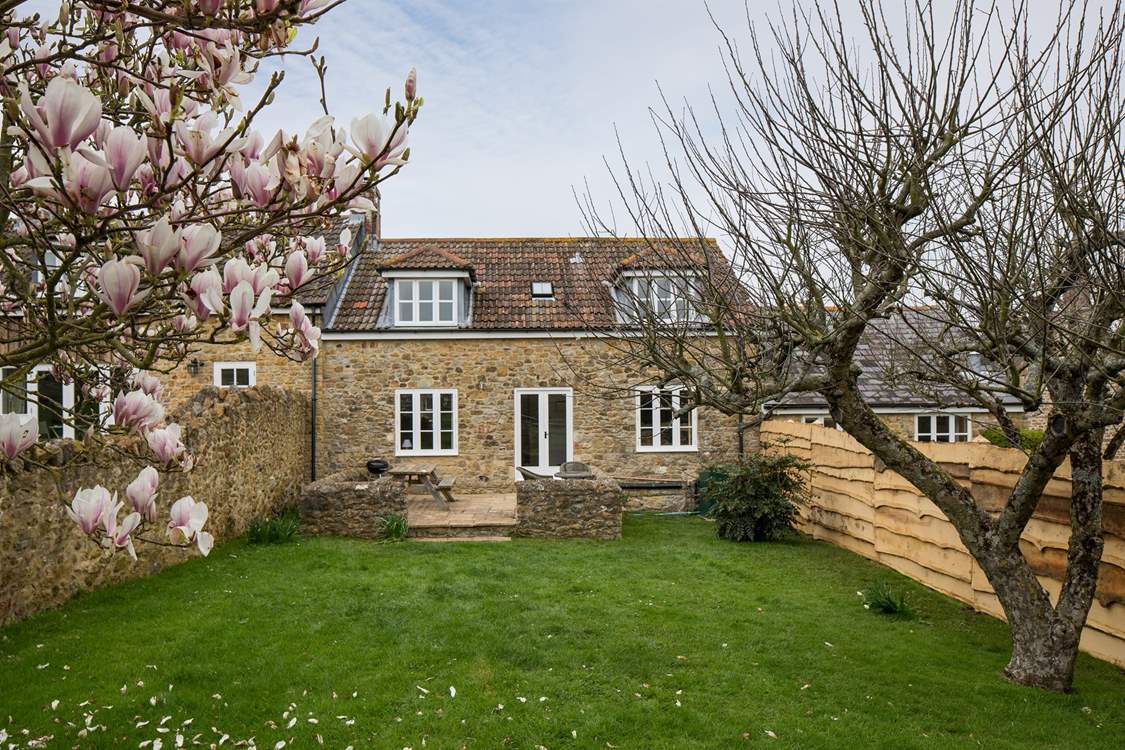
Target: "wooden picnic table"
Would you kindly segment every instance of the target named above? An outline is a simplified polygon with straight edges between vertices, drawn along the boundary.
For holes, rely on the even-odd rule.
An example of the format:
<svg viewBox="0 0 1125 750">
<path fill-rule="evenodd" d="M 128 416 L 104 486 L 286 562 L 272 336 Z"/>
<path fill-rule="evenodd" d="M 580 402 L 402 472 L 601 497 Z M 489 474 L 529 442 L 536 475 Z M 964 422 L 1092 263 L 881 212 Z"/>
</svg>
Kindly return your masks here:
<svg viewBox="0 0 1125 750">
<path fill-rule="evenodd" d="M 446 507 L 446 502 L 453 502 L 452 489 L 454 482 L 453 478 L 444 479 L 438 478 L 435 464 L 402 464 L 389 469 L 387 474 L 409 484 L 422 484 L 442 507 Z"/>
</svg>

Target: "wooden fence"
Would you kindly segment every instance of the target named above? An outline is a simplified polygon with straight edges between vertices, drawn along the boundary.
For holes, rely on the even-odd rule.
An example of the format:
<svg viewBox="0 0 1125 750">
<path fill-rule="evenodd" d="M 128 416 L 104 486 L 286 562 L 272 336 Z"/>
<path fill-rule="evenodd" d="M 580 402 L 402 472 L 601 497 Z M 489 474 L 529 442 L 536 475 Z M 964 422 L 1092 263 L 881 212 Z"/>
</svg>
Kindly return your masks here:
<svg viewBox="0 0 1125 750">
<path fill-rule="evenodd" d="M 864 447 L 842 431 L 812 425 L 772 420 L 762 425 L 761 437 L 768 450 L 784 450 L 810 461 L 811 504 L 801 510 L 800 527 L 804 532 L 880 562 L 920 582 L 994 616 L 1003 618 L 1001 607 L 983 572 L 964 548 L 954 528 L 939 509 L 897 473 L 876 467 L 878 462 Z M 1106 463 L 1104 506 L 1105 545 L 1097 592 L 1080 645 L 1087 653 L 1125 667 L 1125 461 Z M 919 444 L 919 448 L 972 490 L 978 501 L 991 511 L 999 511 L 1027 459 L 1021 451 L 977 443 L 952 444 Z M 1070 465 L 1064 464 L 1051 482 L 1021 541 L 1021 549 L 1035 570 L 1044 588 L 1056 598 L 1065 568 L 1069 534 Z"/>
</svg>

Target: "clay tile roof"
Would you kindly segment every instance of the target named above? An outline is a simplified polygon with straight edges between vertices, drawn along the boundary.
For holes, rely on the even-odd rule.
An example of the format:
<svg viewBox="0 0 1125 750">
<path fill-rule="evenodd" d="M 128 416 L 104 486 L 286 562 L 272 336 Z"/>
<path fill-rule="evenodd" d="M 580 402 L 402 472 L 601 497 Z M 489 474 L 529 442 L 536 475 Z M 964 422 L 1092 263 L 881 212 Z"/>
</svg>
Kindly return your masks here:
<svg viewBox="0 0 1125 750">
<path fill-rule="evenodd" d="M 522 331 L 581 330 L 591 325 L 614 322 L 614 310 L 608 286 L 626 261 L 643 255 L 648 263 L 656 261 L 645 253 L 653 241 L 643 238 L 422 238 L 414 239 L 384 239 L 368 244 L 357 259 L 327 330 L 359 333 L 387 328 L 380 320 L 388 287 L 379 270 L 472 270 L 474 281 L 470 330 Z M 715 240 L 686 239 L 677 241 L 682 256 L 724 260 Z M 551 281 L 554 294 L 552 299 L 532 299 L 531 286 L 532 281 Z"/>
<path fill-rule="evenodd" d="M 648 247 L 627 257 L 619 264 L 618 269 L 622 271 L 637 270 L 668 270 L 706 267 L 708 262 L 703 255 L 689 248 L 677 247 L 662 247 L 658 248 Z"/>
<path fill-rule="evenodd" d="M 377 267 L 378 271 L 393 270 L 464 270 L 473 275 L 474 267 L 469 261 L 447 250 L 437 246 L 431 245 L 416 248 L 382 261 Z"/>
</svg>

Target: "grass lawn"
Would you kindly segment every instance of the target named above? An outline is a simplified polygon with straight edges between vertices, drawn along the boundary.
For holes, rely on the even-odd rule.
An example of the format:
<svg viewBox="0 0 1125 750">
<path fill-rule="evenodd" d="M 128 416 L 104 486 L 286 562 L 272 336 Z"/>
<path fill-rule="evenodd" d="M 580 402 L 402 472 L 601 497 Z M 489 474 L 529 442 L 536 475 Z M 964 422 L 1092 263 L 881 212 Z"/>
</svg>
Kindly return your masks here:
<svg viewBox="0 0 1125 750">
<path fill-rule="evenodd" d="M 167 750 L 181 733 L 185 747 L 253 739 L 257 747 L 346 748 L 698 748 L 1119 748 L 1125 735 L 1125 672 L 1082 655 L 1073 695 L 1057 695 L 1009 685 L 999 676 L 1008 652 L 1005 626 L 847 552 L 816 542 L 759 545 L 715 541 L 711 525 L 698 519 L 629 517 L 622 542 L 519 540 L 501 544 L 380 544 L 322 537 L 270 548 L 234 543 L 152 578 L 83 595 L 61 608 L 0 631 L 0 732 L 23 747 L 30 738 L 53 735 L 50 747 L 134 747 L 159 737 Z M 863 609 L 856 591 L 879 579 L 909 592 L 920 619 L 896 620 Z"/>
</svg>

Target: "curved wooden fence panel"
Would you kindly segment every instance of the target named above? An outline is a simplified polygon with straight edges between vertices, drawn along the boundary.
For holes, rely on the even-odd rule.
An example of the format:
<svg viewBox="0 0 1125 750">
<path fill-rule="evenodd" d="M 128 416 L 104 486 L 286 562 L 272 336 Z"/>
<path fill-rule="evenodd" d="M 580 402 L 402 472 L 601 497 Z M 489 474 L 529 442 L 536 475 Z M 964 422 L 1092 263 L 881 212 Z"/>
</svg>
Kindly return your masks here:
<svg viewBox="0 0 1125 750">
<path fill-rule="evenodd" d="M 924 584 L 1001 619 L 1003 612 L 982 570 L 967 553 L 954 528 L 939 509 L 897 473 L 885 469 L 861 444 L 839 430 L 792 422 L 768 421 L 761 426 L 761 440 L 768 450 L 782 450 L 804 458 L 813 466 L 809 473 L 810 504 L 802 508 L 799 526 L 804 532 L 880 562 Z M 1105 546 L 1096 596 L 1082 640 L 1083 651 L 1125 667 L 1125 462 L 1118 461 L 1105 464 L 1104 526 Z M 972 490 L 977 500 L 992 512 L 1001 509 L 1026 460 L 1022 451 L 978 443 L 952 444 L 919 444 L 919 448 Z M 1052 598 L 1057 596 L 1065 569 L 1069 535 L 1070 465 L 1064 464 L 1056 474 L 1021 540 L 1022 550 Z"/>
</svg>

